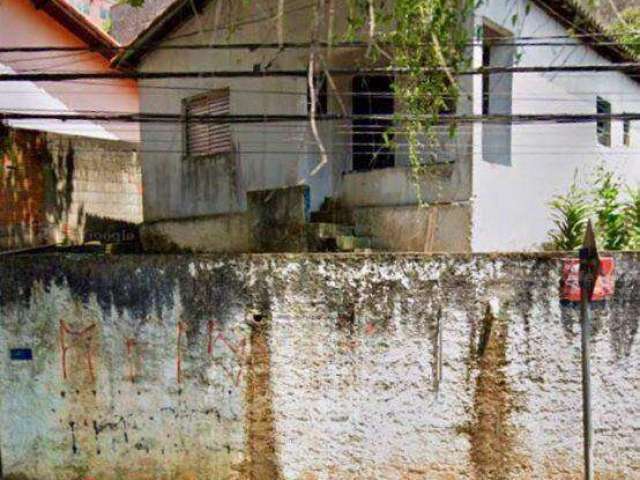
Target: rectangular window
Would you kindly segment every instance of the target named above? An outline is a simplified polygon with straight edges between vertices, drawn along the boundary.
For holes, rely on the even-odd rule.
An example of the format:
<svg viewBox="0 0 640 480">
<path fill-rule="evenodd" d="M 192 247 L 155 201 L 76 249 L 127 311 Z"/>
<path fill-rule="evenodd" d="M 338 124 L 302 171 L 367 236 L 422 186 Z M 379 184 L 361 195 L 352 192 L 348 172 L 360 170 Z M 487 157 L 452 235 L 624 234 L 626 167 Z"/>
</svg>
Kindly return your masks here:
<svg viewBox="0 0 640 480">
<path fill-rule="evenodd" d="M 201 157 L 232 152 L 232 141 L 230 124 L 213 121 L 197 117 L 224 116 L 230 114 L 230 98 L 229 89 L 218 89 L 199 95 L 184 100 L 185 130 L 185 155 L 192 157 Z"/>
<path fill-rule="evenodd" d="M 513 80 L 513 75 L 510 71 L 498 72 L 493 73 L 483 72 L 482 79 L 482 116 L 503 116 L 508 117 L 512 116 Z M 485 24 L 483 28 L 482 61 L 483 68 L 508 69 L 514 65 L 516 52 L 512 40 L 513 36 L 511 32 Z M 505 165 L 511 165 L 512 135 L 512 124 L 508 121 L 498 123 L 486 122 L 482 124 L 482 150 L 483 160 L 487 162 Z"/>
<path fill-rule="evenodd" d="M 631 146 L 631 121 L 627 119 L 628 120 L 624 120 L 623 125 L 623 142 L 624 146 L 629 147 Z"/>
<path fill-rule="evenodd" d="M 486 72 L 482 74 L 482 115 L 490 115 L 490 95 L 491 91 L 490 80 L 490 74 Z M 483 68 L 491 67 L 491 46 L 490 42 L 485 37 L 485 41 L 483 42 L 482 59 L 482 64 Z"/>
<path fill-rule="evenodd" d="M 387 133 L 393 125 L 392 115 L 394 115 L 395 101 L 393 87 L 393 78 L 389 76 L 365 76 L 353 76 L 352 83 L 352 111 L 354 118 L 352 122 L 352 160 L 353 170 L 360 171 L 391 167 L 395 166 L 395 153 L 386 140 Z"/>
<path fill-rule="evenodd" d="M 597 135 L 598 143 L 604 146 L 611 147 L 611 117 L 607 118 L 602 118 L 597 120 Z M 611 115 L 611 103 L 600 97 L 597 97 L 596 104 L 597 110 L 597 114 L 602 115 Z"/>
</svg>

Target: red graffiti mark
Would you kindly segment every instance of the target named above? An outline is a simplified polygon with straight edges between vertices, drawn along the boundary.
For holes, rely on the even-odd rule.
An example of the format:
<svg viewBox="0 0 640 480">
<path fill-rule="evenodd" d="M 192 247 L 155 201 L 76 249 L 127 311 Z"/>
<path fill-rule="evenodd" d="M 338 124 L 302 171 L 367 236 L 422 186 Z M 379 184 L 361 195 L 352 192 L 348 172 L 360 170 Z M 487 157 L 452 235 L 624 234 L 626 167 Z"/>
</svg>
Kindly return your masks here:
<svg viewBox="0 0 640 480">
<path fill-rule="evenodd" d="M 87 368 L 92 382 L 95 381 L 94 369 L 92 359 L 92 349 L 93 331 L 97 325 L 92 324 L 81 330 L 71 330 L 65 321 L 61 319 L 59 328 L 60 338 L 61 358 L 63 378 L 66 381 L 68 377 L 67 370 L 67 352 L 73 345 L 66 343 L 66 335 L 80 339 L 85 338 L 86 340 L 86 348 L 85 357 L 87 364 Z"/>
<path fill-rule="evenodd" d="M 369 323 L 365 325 L 365 333 L 368 335 L 372 335 L 376 333 L 377 331 L 377 326 L 373 324 Z"/>
<path fill-rule="evenodd" d="M 247 356 L 245 339 L 243 339 L 236 345 L 229 341 L 226 337 L 216 326 L 216 321 L 208 321 L 208 354 L 212 355 L 217 342 L 219 342 L 223 345 L 230 351 L 239 367 L 237 373 L 234 374 L 233 370 L 226 367 L 222 361 L 217 362 L 221 367 L 228 378 L 233 382 L 235 386 L 238 386 L 243 372 L 243 366 L 245 365 Z"/>
<path fill-rule="evenodd" d="M 138 373 L 136 363 L 137 359 L 142 365 L 142 355 L 138 347 L 139 345 L 135 338 L 125 338 L 124 340 L 125 342 L 128 367 L 127 378 L 133 383 L 135 383 Z M 135 357 L 137 352 L 137 358 Z"/>
<path fill-rule="evenodd" d="M 186 331 L 186 325 L 182 322 L 178 322 L 177 329 L 177 344 L 176 367 L 176 373 L 177 383 L 180 384 L 182 379 L 182 361 L 181 342 L 182 336 Z"/>
</svg>

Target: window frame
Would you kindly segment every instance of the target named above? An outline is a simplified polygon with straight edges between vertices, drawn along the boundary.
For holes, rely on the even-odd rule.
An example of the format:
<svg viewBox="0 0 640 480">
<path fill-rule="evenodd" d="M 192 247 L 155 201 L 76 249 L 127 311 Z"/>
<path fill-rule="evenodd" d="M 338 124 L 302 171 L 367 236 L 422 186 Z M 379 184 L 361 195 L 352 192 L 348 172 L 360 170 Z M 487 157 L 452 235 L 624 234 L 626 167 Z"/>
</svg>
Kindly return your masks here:
<svg viewBox="0 0 640 480">
<path fill-rule="evenodd" d="M 599 145 L 610 148 L 612 145 L 612 123 L 611 118 L 607 119 L 597 119 L 596 124 L 596 137 Z M 611 102 L 600 96 L 596 96 L 596 111 L 597 115 L 605 113 L 612 114 L 612 106 Z M 604 110 L 600 109 L 604 105 Z"/>
<path fill-rule="evenodd" d="M 623 120 L 623 145 L 626 147 L 631 147 L 631 128 L 632 124 L 630 119 L 627 119 Z"/>
<path fill-rule="evenodd" d="M 231 114 L 231 92 L 229 87 L 223 87 L 208 90 L 204 92 L 188 97 L 182 99 L 183 134 L 182 137 L 182 153 L 183 159 L 198 159 L 209 158 L 229 154 L 233 152 L 233 141 L 231 135 L 231 123 L 208 124 L 211 125 L 224 125 L 228 128 L 229 139 L 228 146 L 224 150 L 193 154 L 190 148 L 189 126 L 190 128 L 189 115 L 189 110 L 191 105 L 199 100 L 209 97 L 219 98 L 222 97 L 227 97 L 227 107 L 226 114 Z M 225 113 L 219 115 L 223 116 Z"/>
<path fill-rule="evenodd" d="M 491 76 L 488 72 L 483 72 L 481 77 L 482 87 L 482 115 L 486 116 L 490 115 L 490 110 Z M 491 58 L 493 42 L 490 38 L 485 38 L 483 35 L 482 48 L 482 67 L 487 68 L 491 66 Z M 485 32 L 487 28 L 485 25 Z"/>
</svg>

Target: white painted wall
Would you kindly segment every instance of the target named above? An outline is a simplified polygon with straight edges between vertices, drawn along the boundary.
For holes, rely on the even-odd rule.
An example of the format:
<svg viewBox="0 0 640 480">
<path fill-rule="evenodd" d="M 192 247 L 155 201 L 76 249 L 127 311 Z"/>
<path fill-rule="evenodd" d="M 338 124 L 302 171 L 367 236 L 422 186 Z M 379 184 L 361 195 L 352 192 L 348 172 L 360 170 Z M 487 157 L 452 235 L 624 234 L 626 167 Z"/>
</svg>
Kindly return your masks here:
<svg viewBox="0 0 640 480">
<path fill-rule="evenodd" d="M 566 193 L 576 171 L 582 183 L 588 181 L 599 164 L 620 173 L 628 184 L 634 186 L 640 181 L 640 126 L 632 122 L 632 147 L 623 146 L 623 122 L 612 122 L 612 148 L 598 145 L 595 122 L 583 124 L 532 124 L 512 126 L 511 164 L 492 162 L 483 157 L 483 149 L 504 155 L 499 142 L 483 146 L 483 134 L 477 134 L 474 149 L 473 188 L 474 199 L 472 247 L 474 251 L 508 251 L 537 249 L 546 240 L 552 225 L 548 203 L 555 194 Z M 513 114 L 578 113 L 588 114 L 596 112 L 596 96 L 601 96 L 611 102 L 613 112 L 640 112 L 640 85 L 622 73 L 605 73 L 513 74 Z M 567 31 L 550 16 L 526 0 L 491 1 L 477 12 L 476 25 L 482 25 L 483 17 L 513 32 L 515 36 L 541 36 L 566 35 Z M 608 61 L 586 46 L 527 47 L 518 48 L 520 59 L 518 65 L 526 66 L 608 64 Z M 478 75 L 474 80 L 474 113 L 481 114 L 481 79 Z M 477 48 L 474 57 L 475 66 L 481 65 L 481 50 Z M 511 23 L 514 14 L 519 14 L 515 26 Z M 476 124 L 475 131 L 480 133 L 484 127 Z M 532 5 L 529 13 L 524 12 L 527 4 Z"/>
</svg>

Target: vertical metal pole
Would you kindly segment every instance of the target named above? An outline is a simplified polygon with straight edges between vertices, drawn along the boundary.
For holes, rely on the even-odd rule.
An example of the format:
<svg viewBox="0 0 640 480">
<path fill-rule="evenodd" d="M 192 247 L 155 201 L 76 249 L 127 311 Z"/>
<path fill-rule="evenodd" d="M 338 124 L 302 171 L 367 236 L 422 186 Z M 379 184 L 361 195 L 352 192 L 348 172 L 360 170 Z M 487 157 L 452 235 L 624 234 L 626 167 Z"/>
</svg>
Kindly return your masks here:
<svg viewBox="0 0 640 480">
<path fill-rule="evenodd" d="M 584 480 L 593 480 L 593 463 L 592 446 L 593 431 L 591 401 L 591 388 L 590 359 L 589 342 L 591 334 L 591 324 L 589 300 L 589 294 L 583 288 L 581 296 L 581 329 L 582 357 L 582 380 L 583 402 L 583 420 L 584 476 Z"/>
<path fill-rule="evenodd" d="M 581 333 L 583 413 L 584 471 L 584 480 L 593 480 L 594 476 L 593 461 L 593 432 L 591 400 L 590 353 L 589 349 L 591 333 L 590 303 L 593 295 L 600 268 L 600 260 L 598 254 L 594 230 L 590 220 L 587 225 L 583 246 L 580 250 L 580 265 L 579 280 L 581 295 Z"/>
</svg>

